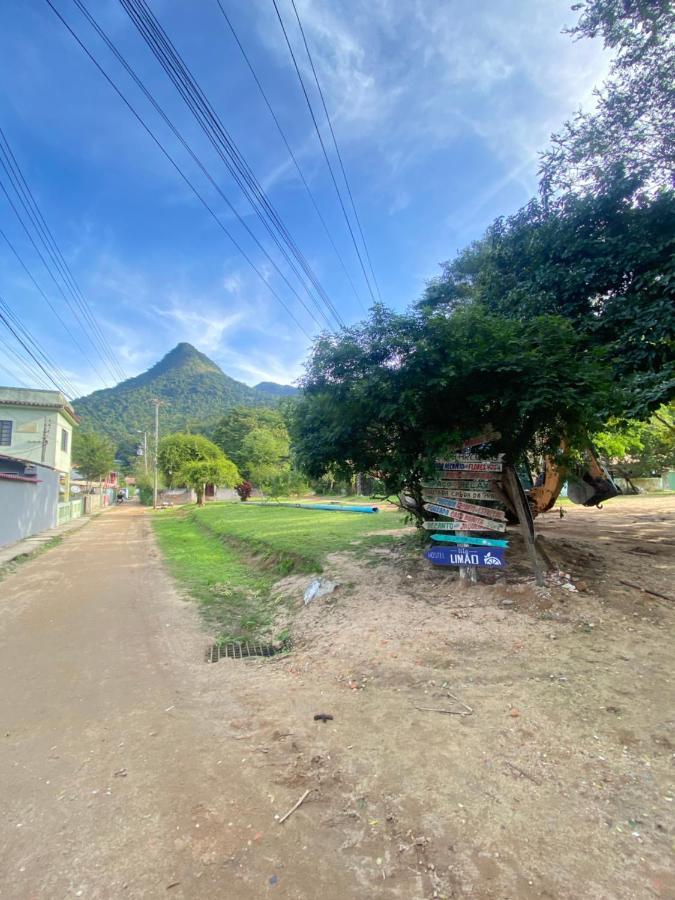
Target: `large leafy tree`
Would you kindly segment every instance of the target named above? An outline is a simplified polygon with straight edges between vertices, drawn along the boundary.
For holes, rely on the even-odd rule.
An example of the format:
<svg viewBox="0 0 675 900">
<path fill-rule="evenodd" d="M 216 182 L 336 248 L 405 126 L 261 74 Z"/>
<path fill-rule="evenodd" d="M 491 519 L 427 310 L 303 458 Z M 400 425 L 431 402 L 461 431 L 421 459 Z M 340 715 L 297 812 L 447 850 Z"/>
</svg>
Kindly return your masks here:
<svg viewBox="0 0 675 900">
<path fill-rule="evenodd" d="M 247 464 L 252 458 L 250 446 L 245 446 L 245 441 L 252 432 L 265 431 L 282 440 L 288 441 L 288 434 L 283 413 L 277 409 L 272 409 L 237 406 L 232 409 L 220 420 L 213 433 L 214 441 L 228 457 L 234 461 L 244 474 L 248 474 L 247 469 Z"/>
<path fill-rule="evenodd" d="M 72 455 L 73 463 L 87 481 L 99 481 L 109 472 L 114 469 L 114 449 L 111 441 L 107 438 L 94 432 L 76 430 L 74 434 Z"/>
<path fill-rule="evenodd" d="M 271 479 L 283 469 L 288 468 L 290 450 L 288 434 L 284 426 L 283 432 L 279 429 L 261 428 L 256 428 L 247 434 L 242 443 L 243 471 L 257 485 L 267 485 Z"/>
<path fill-rule="evenodd" d="M 461 445 L 462 440 L 484 431 L 488 423 L 503 434 L 495 448 L 514 461 L 526 450 L 556 450 L 563 434 L 580 447 L 587 429 L 597 430 L 602 420 L 598 412 L 609 404 L 609 372 L 600 355 L 576 335 L 570 323 L 560 316 L 544 315 L 525 321 L 491 314 L 477 303 L 452 311 L 398 314 L 376 306 L 366 324 L 319 338 L 308 363 L 292 427 L 295 456 L 307 475 L 316 478 L 331 470 L 347 478 L 360 471 L 383 480 L 386 492 L 414 497 L 413 511 L 421 518 L 421 480 L 433 472 L 435 457 Z"/>
<path fill-rule="evenodd" d="M 191 460 L 184 463 L 176 475 L 177 482 L 191 488 L 196 492 L 198 505 L 205 506 L 205 492 L 207 484 L 214 484 L 219 486 L 234 487 L 240 480 L 239 472 L 233 462 L 221 454 L 217 457 L 199 460 Z"/>
<path fill-rule="evenodd" d="M 184 470 L 186 463 L 225 458 L 219 447 L 203 436 L 190 434 L 177 433 L 168 435 L 160 440 L 158 450 L 158 464 L 169 487 L 182 484 L 179 473 Z"/>
<path fill-rule="evenodd" d="M 607 81 L 595 91 L 595 110 L 579 113 L 552 137 L 551 147 L 543 156 L 541 173 L 543 195 L 580 186 L 593 191 L 603 186 L 609 176 L 619 171 L 642 180 L 650 190 L 673 186 L 675 179 L 675 121 L 673 117 L 675 56 L 675 6 L 671 0 L 583 0 L 573 7 L 580 15 L 577 24 L 569 33 L 578 38 L 602 38 L 605 48 L 615 53 Z"/>
<path fill-rule="evenodd" d="M 642 418 L 671 397 L 675 380 L 673 341 L 675 330 L 675 193 L 664 191 L 653 197 L 634 194 L 635 182 L 619 178 L 601 192 L 584 196 L 568 193 L 550 202 L 534 200 L 513 216 L 496 220 L 484 236 L 443 266 L 442 275 L 430 282 L 420 304 L 423 308 L 450 311 L 469 303 L 478 303 L 493 315 L 526 322 L 541 314 L 564 316 L 587 346 L 604 350 L 611 363 L 623 396 L 616 395 L 609 414 Z"/>
</svg>

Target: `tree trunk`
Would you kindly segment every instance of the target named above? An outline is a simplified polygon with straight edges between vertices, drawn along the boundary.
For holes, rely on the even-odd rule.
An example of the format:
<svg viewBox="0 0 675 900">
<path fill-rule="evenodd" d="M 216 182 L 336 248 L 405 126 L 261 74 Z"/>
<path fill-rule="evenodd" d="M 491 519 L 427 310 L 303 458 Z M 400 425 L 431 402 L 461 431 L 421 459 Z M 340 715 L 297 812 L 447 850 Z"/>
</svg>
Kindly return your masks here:
<svg viewBox="0 0 675 900">
<path fill-rule="evenodd" d="M 197 497 L 197 504 L 201 507 L 205 506 L 205 484 L 199 488 L 196 489 Z"/>
</svg>

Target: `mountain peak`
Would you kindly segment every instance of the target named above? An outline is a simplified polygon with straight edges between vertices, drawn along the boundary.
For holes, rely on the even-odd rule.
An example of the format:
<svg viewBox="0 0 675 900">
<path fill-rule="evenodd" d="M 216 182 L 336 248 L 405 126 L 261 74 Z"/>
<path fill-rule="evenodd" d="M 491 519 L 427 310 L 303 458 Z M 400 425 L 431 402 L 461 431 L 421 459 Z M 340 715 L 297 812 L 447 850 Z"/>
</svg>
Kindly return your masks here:
<svg viewBox="0 0 675 900">
<path fill-rule="evenodd" d="M 188 342 L 180 342 L 149 370 L 147 374 L 159 375 L 174 369 L 188 369 L 194 372 L 222 372 L 219 366 Z"/>
</svg>

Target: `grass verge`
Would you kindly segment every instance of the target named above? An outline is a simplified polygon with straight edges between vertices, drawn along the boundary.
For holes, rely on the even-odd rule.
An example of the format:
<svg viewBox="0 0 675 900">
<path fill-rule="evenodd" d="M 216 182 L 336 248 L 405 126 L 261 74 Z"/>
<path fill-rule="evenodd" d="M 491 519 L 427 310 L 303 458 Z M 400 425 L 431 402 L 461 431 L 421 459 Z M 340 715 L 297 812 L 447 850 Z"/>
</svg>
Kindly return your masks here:
<svg viewBox="0 0 675 900">
<path fill-rule="evenodd" d="M 212 504 L 203 509 L 188 507 L 153 515 L 153 524 L 160 547 L 169 569 L 178 582 L 199 604 L 204 619 L 218 630 L 219 640 L 280 640 L 287 637 L 287 630 L 274 634 L 275 622 L 279 619 L 280 601 L 274 596 L 273 587 L 278 579 L 293 572 L 321 573 L 325 557 L 332 552 L 350 550 L 360 555 L 372 547 L 391 542 L 394 537 L 391 533 L 402 526 L 402 516 L 397 513 L 362 514 L 292 509 L 283 507 L 225 504 Z"/>
</svg>

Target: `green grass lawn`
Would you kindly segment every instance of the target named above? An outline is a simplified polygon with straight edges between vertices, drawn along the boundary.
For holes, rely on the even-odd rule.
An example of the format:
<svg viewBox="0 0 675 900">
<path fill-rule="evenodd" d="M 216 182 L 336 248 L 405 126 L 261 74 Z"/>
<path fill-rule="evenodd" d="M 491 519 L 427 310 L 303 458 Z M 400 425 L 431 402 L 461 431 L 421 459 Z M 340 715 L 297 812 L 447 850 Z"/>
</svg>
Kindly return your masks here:
<svg viewBox="0 0 675 900">
<path fill-rule="evenodd" d="M 278 579 L 291 572 L 320 573 L 326 555 L 341 550 L 351 550 L 360 554 L 372 547 L 392 541 L 393 535 L 387 533 L 403 527 L 403 518 L 400 513 L 387 511 L 370 514 L 307 510 L 282 507 L 224 503 L 214 503 L 202 509 L 190 507 L 153 514 L 153 523 L 160 547 L 170 570 L 179 583 L 199 603 L 204 619 L 217 628 L 221 640 L 247 640 L 280 637 L 272 632 L 278 609 L 271 589 Z"/>
</svg>

